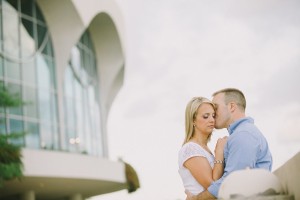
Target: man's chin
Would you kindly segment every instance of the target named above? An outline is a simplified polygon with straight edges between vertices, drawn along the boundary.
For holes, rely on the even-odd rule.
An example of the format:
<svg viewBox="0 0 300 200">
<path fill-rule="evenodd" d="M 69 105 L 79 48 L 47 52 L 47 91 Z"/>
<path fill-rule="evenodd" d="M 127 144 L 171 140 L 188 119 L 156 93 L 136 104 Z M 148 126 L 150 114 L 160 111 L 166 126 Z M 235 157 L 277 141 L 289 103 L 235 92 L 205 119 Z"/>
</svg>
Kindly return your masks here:
<svg viewBox="0 0 300 200">
<path fill-rule="evenodd" d="M 225 127 L 221 126 L 215 125 L 215 129 L 223 129 Z"/>
</svg>

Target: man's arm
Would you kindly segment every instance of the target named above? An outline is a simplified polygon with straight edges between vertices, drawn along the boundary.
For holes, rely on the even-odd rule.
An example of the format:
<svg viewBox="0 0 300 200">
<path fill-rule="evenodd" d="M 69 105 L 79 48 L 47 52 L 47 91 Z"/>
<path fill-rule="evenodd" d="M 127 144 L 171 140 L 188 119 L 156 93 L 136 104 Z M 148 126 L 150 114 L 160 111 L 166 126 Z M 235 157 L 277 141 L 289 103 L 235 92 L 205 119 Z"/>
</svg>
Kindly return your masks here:
<svg viewBox="0 0 300 200">
<path fill-rule="evenodd" d="M 226 164 L 225 167 L 223 176 L 218 180 L 213 182 L 212 183 L 207 189 L 210 194 L 216 197 L 218 197 L 219 190 L 222 183 L 225 178 L 232 172 L 238 170 L 248 168 L 246 167 L 254 168 L 256 157 L 256 153 L 259 147 L 258 146 L 259 144 L 256 139 L 252 135 L 247 133 L 248 132 L 243 132 L 236 135 L 227 143 L 228 151 L 224 153 L 227 154 Z"/>
<path fill-rule="evenodd" d="M 191 193 L 187 192 L 186 191 L 187 196 L 186 200 L 214 200 L 216 199 L 215 196 L 214 196 L 206 190 L 202 192 L 195 196 L 194 197 Z"/>
</svg>

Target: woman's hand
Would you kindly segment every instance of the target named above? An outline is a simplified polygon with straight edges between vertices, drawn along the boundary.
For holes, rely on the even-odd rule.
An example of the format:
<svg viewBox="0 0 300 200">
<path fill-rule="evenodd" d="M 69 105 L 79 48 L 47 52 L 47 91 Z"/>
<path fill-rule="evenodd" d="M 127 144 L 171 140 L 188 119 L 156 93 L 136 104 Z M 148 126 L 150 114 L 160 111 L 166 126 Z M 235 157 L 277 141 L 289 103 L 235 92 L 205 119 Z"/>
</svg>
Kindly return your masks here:
<svg viewBox="0 0 300 200">
<path fill-rule="evenodd" d="M 225 136 L 223 138 L 219 138 L 217 141 L 215 149 L 215 159 L 218 160 L 224 160 L 224 149 L 226 142 L 227 144 L 227 138 L 229 137 Z"/>
</svg>

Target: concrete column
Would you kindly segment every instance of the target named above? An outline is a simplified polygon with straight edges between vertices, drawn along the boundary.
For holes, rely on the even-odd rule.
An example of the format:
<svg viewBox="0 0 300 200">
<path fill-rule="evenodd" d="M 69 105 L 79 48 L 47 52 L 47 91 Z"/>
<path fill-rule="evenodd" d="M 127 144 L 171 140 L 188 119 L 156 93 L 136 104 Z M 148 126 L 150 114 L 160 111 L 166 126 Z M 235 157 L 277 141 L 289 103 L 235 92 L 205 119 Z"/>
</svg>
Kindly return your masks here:
<svg viewBox="0 0 300 200">
<path fill-rule="evenodd" d="M 82 195 L 78 193 L 76 194 L 75 194 L 71 196 L 70 196 L 69 200 L 83 200 Z"/>
<path fill-rule="evenodd" d="M 21 200 L 35 200 L 35 192 L 32 190 L 24 192 L 21 196 Z"/>
</svg>

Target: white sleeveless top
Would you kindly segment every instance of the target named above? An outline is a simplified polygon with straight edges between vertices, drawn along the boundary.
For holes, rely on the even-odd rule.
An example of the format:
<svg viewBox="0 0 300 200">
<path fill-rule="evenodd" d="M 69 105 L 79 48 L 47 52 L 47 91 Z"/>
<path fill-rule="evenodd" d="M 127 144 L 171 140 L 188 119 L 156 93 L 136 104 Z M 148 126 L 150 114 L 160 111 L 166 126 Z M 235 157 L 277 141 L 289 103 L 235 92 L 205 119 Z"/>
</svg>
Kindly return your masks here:
<svg viewBox="0 0 300 200">
<path fill-rule="evenodd" d="M 212 168 L 214 167 L 214 156 L 208 152 L 202 147 L 196 143 L 192 142 L 187 142 L 189 143 L 184 144 L 180 150 L 178 154 L 178 161 L 179 169 L 178 171 L 181 177 L 185 190 L 187 190 L 194 195 L 198 194 L 203 191 L 204 191 L 204 189 L 199 183 L 192 175 L 189 170 L 185 167 L 183 166 L 184 162 L 193 157 L 200 156 L 207 158 L 207 159 L 209 163 Z"/>
</svg>

